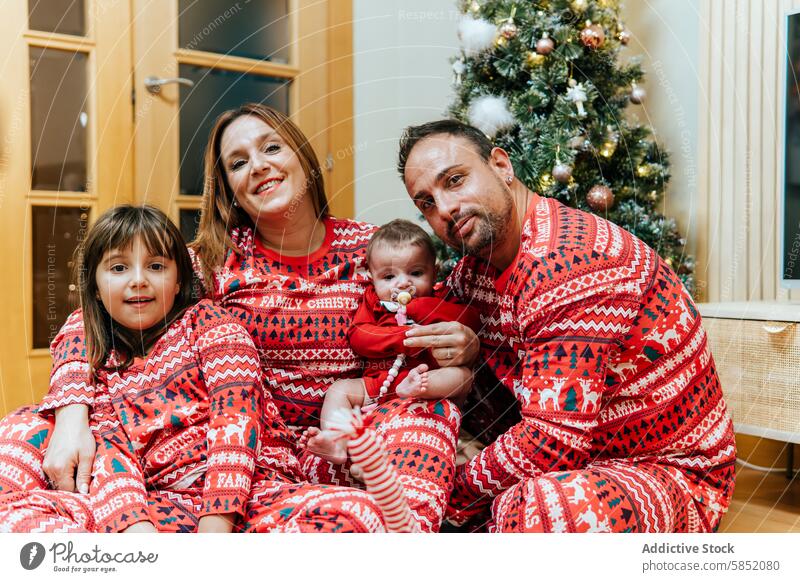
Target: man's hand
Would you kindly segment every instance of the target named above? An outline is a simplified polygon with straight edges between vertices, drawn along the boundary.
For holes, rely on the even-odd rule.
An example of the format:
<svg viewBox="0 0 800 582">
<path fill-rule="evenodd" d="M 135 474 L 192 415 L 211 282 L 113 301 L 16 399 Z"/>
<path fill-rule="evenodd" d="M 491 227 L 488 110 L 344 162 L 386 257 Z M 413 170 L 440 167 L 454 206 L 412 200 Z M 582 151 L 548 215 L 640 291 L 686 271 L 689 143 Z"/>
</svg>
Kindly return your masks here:
<svg viewBox="0 0 800 582">
<path fill-rule="evenodd" d="M 405 335 L 404 346 L 422 348 L 430 348 L 434 358 L 441 367 L 462 366 L 471 367 L 479 352 L 480 344 L 476 335 L 469 327 L 457 322 L 442 322 L 423 326 L 413 326 Z"/>
<path fill-rule="evenodd" d="M 55 489 L 73 492 L 88 493 L 92 466 L 95 457 L 96 445 L 88 423 L 88 406 L 81 404 L 73 404 L 57 409 L 55 413 L 55 427 L 47 448 L 43 462 L 43 470 Z"/>
<path fill-rule="evenodd" d="M 199 520 L 198 533 L 231 533 L 238 514 L 232 513 L 226 514 L 218 514 L 202 516 Z"/>
<path fill-rule="evenodd" d="M 122 533 L 158 533 L 158 531 L 152 522 L 148 521 L 140 521 L 130 526 L 124 530 L 122 530 Z"/>
</svg>

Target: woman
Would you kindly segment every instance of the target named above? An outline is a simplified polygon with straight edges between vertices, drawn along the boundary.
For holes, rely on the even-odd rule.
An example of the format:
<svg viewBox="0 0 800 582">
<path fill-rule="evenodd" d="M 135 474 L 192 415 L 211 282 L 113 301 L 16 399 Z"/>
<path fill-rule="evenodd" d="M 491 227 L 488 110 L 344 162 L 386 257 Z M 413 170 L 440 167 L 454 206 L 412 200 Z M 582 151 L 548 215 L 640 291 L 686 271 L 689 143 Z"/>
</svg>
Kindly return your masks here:
<svg viewBox="0 0 800 582">
<path fill-rule="evenodd" d="M 249 104 L 220 116 L 211 132 L 205 158 L 206 166 L 204 205 L 199 234 L 193 246 L 196 268 L 207 294 L 225 306 L 250 331 L 262 359 L 263 380 L 288 424 L 300 427 L 317 426 L 325 389 L 337 379 L 359 376 L 362 362 L 350 349 L 346 337 L 350 321 L 369 282 L 364 265 L 365 249 L 374 226 L 328 216 L 322 172 L 313 150 L 302 132 L 282 114 L 262 105 Z M 412 503 L 412 510 L 423 532 L 438 530 L 452 484 L 459 413 L 448 401 L 411 401 L 393 401 L 370 412 L 366 418 L 384 438 L 387 450 Z M 78 487 L 88 483 L 89 449 L 86 406 L 92 403 L 92 393 L 73 354 L 80 351 L 80 328 L 54 350 L 54 382 L 41 410 L 56 410 L 56 423 L 44 467 L 57 488 L 73 488 L 76 466 Z M 479 347 L 474 333 L 458 323 L 420 327 L 408 345 L 432 348 L 432 355 L 444 366 L 471 363 Z M 336 466 L 306 452 L 302 458 L 304 473 L 313 482 L 356 486 L 346 466 Z M 59 354 L 64 352 L 73 362 L 64 366 Z"/>
</svg>

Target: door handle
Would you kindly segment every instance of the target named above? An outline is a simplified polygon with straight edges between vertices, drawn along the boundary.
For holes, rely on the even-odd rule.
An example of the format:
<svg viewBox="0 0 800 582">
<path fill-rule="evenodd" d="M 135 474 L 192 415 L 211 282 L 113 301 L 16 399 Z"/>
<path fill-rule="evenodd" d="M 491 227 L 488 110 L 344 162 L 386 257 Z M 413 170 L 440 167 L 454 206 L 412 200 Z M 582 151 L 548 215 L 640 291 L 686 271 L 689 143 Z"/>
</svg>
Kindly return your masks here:
<svg viewBox="0 0 800 582">
<path fill-rule="evenodd" d="M 193 87 L 195 83 L 189 79 L 179 77 L 171 78 L 162 78 L 154 76 L 148 76 L 144 81 L 145 88 L 152 94 L 156 95 L 160 93 L 163 85 L 168 84 L 175 83 L 187 86 L 188 87 Z"/>
</svg>

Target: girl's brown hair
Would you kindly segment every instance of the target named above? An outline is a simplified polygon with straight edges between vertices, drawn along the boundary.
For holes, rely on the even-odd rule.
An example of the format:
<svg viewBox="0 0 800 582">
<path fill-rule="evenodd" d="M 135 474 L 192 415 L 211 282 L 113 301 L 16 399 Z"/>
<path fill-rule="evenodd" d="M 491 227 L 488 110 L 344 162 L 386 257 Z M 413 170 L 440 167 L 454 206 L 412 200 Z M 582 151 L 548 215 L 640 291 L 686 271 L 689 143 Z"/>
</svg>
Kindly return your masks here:
<svg viewBox="0 0 800 582">
<path fill-rule="evenodd" d="M 234 110 L 226 111 L 218 117 L 211 131 L 205 152 L 204 188 L 202 210 L 197 236 L 191 245 L 200 259 L 203 278 L 207 291 L 212 292 L 211 283 L 214 270 L 223 264 L 227 250 L 240 254 L 229 233 L 231 229 L 243 226 L 255 227 L 249 216 L 239 207 L 234 205 L 234 195 L 228 183 L 221 155 L 220 145 L 223 133 L 234 120 L 245 115 L 251 115 L 261 119 L 276 132 L 297 155 L 305 176 L 306 194 L 311 195 L 317 218 L 324 218 L 329 212 L 322 171 L 313 148 L 299 127 L 281 112 L 259 103 L 248 103 Z"/>
<path fill-rule="evenodd" d="M 161 210 L 151 206 L 120 205 L 105 212 L 92 227 L 77 252 L 77 276 L 83 320 L 87 354 L 92 381 L 96 378 L 96 370 L 103 366 L 112 349 L 116 351 L 121 368 L 129 366 L 134 357 L 144 355 L 155 342 L 196 300 L 193 296 L 193 270 L 186 244 L 179 230 Z M 96 274 L 103 257 L 110 250 L 127 248 L 138 236 L 151 254 L 170 258 L 176 262 L 180 287 L 173 306 L 163 321 L 148 330 L 138 331 L 130 330 L 114 322 L 99 297 Z"/>
</svg>

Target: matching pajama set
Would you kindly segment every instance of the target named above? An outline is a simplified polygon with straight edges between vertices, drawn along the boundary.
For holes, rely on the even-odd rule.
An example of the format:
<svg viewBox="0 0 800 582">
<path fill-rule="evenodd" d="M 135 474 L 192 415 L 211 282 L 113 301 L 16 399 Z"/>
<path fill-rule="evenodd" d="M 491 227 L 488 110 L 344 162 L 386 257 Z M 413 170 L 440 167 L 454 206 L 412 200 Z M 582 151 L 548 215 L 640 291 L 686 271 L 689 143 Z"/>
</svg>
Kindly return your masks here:
<svg viewBox="0 0 800 582">
<path fill-rule="evenodd" d="M 84 357 L 82 326 L 79 311 L 72 315 L 54 342 L 53 388 L 42 410 L 70 401 L 91 403 L 90 425 L 97 443 L 89 496 L 47 490 L 40 463 L 53 426 L 49 419 L 30 410 L 7 418 L 0 426 L 3 462 L 18 472 L 17 480 L 0 482 L 0 531 L 120 531 L 139 521 L 151 521 L 160 532 L 196 532 L 201 516 L 234 513 L 237 531 L 381 531 L 383 520 L 366 494 L 357 499 L 364 509 L 357 517 L 342 510 L 340 498 L 352 494 L 342 488 L 309 485 L 301 476 L 292 438 L 270 396 L 263 391 L 258 355 L 248 332 L 224 310 L 205 299 L 189 309 L 154 345 L 149 355 L 120 370 L 112 353 L 90 390 L 85 382 L 88 370 Z"/>
<path fill-rule="evenodd" d="M 501 273 L 477 258 L 465 257 L 446 282 L 452 293 L 481 312 L 482 361 L 515 396 L 523 419 L 458 470 L 448 513 L 453 522 L 487 522 L 490 531 L 513 532 L 617 531 L 622 532 L 708 532 L 716 529 L 733 493 L 735 450 L 734 434 L 698 310 L 674 272 L 657 254 L 633 235 L 600 217 L 564 206 L 556 200 L 535 196 L 524 221 L 520 251 L 509 268 Z"/>
<path fill-rule="evenodd" d="M 382 386 L 398 354 L 403 353 L 406 357 L 403 367 L 389 389 L 386 398 L 393 397 L 395 388 L 408 374 L 411 369 L 423 363 L 434 369 L 439 367 L 429 350 L 410 349 L 402 344 L 408 327 L 397 323 L 395 312 L 388 310 L 379 299 L 373 287 L 369 286 L 364 294 L 363 301 L 356 312 L 348 336 L 350 345 L 355 352 L 367 359 L 363 375 L 366 391 L 371 401 L 377 400 Z M 443 322 L 457 321 L 477 332 L 480 324 L 478 313 L 468 306 L 454 303 L 435 296 L 414 298 L 407 306 L 407 316 L 414 324 L 427 325 Z"/>
<path fill-rule="evenodd" d="M 377 227 L 352 220 L 329 217 L 325 219 L 326 236 L 321 247 L 311 255 L 301 257 L 285 256 L 264 247 L 250 229 L 233 230 L 232 237 L 239 253 L 230 253 L 226 262 L 209 284 L 213 296 L 250 332 L 260 355 L 264 382 L 285 421 L 300 430 L 319 425 L 319 417 L 326 389 L 338 379 L 362 377 L 365 362 L 350 346 L 347 335 L 363 296 L 372 285 L 365 263 L 367 243 Z M 447 400 L 431 401 L 394 399 L 380 404 L 365 415 L 365 424 L 375 429 L 396 469 L 413 514 L 421 531 L 439 531 L 453 483 L 457 440 L 461 417 L 459 409 Z M 307 451 L 300 455 L 304 475 L 312 482 L 363 488 L 362 484 L 351 477 L 348 465 L 334 465 Z"/>
<path fill-rule="evenodd" d="M 230 315 L 229 323 L 247 331 L 261 365 L 258 378 L 270 397 L 265 422 L 278 424 L 281 418 L 298 429 L 319 425 L 319 414 L 326 389 L 337 379 L 361 377 L 364 362 L 349 346 L 347 334 L 363 294 L 371 285 L 364 263 L 366 246 L 376 227 L 349 220 L 325 218 L 326 236 L 320 249 L 305 257 L 282 256 L 262 246 L 248 227 L 231 233 L 238 252 L 230 252 L 225 263 L 206 284 L 210 294 Z M 383 515 L 360 483 L 351 478 L 348 465 L 334 465 L 306 451 L 294 458 L 295 434 L 276 424 L 269 433 L 284 445 L 266 448 L 275 454 L 266 459 L 267 473 L 253 473 L 249 502 L 241 507 L 244 474 L 226 466 L 214 487 L 233 487 L 243 531 L 384 531 Z M 437 531 L 442 521 L 453 484 L 460 411 L 448 401 L 393 400 L 381 404 L 365 415 L 365 424 L 374 428 L 396 470 L 420 531 Z M 97 528 L 82 496 L 49 491 L 40 465 L 53 425 L 49 417 L 23 409 L 0 422 L 0 498 L 1 528 L 19 531 L 66 531 Z M 192 530 L 202 512 L 226 513 L 234 506 L 234 497 L 208 493 L 200 481 L 184 482 L 195 474 L 174 473 L 185 454 L 182 447 L 165 450 L 159 447 L 160 458 L 145 476 L 156 493 L 148 492 L 148 514 L 165 522 L 155 524 L 171 531 Z M 88 370 L 83 349 L 83 324 L 78 316 L 70 319 L 54 343 L 51 388 L 39 410 L 43 412 L 74 403 L 106 407 L 106 397 L 87 384 Z M 156 378 L 167 386 L 181 379 L 159 355 L 151 365 L 164 368 L 158 373 L 137 371 L 145 387 Z M 132 510 L 144 512 L 141 483 L 129 481 L 124 515 L 129 521 Z M 211 377 L 223 383 L 233 381 L 230 374 L 252 372 L 234 354 L 225 358 L 227 368 Z M 123 527 L 123 515 L 109 506 L 101 511 L 100 527 Z M 241 429 L 235 422 L 215 436 L 231 447 Z M 219 401 L 217 392 L 209 389 L 210 405 L 237 407 L 237 394 Z M 144 409 L 134 418 L 130 409 L 126 423 L 141 422 Z M 145 437 L 138 431 L 131 431 L 127 437 Z M 92 493 L 109 489 L 94 486 Z M 121 460 L 121 467 L 133 471 Z M 164 358 L 178 357 L 170 352 Z"/>
</svg>

